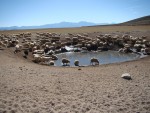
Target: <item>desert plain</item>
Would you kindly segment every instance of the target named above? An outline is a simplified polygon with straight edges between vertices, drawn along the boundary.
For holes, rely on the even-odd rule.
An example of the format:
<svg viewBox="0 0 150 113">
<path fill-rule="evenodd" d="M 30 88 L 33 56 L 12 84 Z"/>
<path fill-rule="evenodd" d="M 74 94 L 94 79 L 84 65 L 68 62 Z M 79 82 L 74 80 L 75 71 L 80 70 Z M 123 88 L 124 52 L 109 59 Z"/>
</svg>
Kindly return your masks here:
<svg viewBox="0 0 150 113">
<path fill-rule="evenodd" d="M 22 57 L 21 53 L 14 54 L 14 48 L 6 48 L 0 51 L 0 113 L 150 113 L 150 56 L 145 57 L 137 60 L 119 63 L 100 65 L 96 66 L 78 67 L 63 67 L 46 66 L 33 63 L 30 59 L 26 59 Z M 147 36 L 147 39 L 150 40 L 150 26 L 144 26 L 107 26 L 87 27 L 75 28 L 53 29 L 24 30 L 0 31 L 0 35 L 1 33 L 8 34 L 28 32 L 34 33 L 35 32 L 53 32 L 65 34 L 66 33 L 90 33 L 92 34 L 97 33 L 101 34 L 102 33 L 117 34 L 121 35 L 123 34 L 127 34 L 138 37 Z M 120 77 L 124 73 L 128 73 L 132 76 L 132 80 L 127 80 Z"/>
</svg>

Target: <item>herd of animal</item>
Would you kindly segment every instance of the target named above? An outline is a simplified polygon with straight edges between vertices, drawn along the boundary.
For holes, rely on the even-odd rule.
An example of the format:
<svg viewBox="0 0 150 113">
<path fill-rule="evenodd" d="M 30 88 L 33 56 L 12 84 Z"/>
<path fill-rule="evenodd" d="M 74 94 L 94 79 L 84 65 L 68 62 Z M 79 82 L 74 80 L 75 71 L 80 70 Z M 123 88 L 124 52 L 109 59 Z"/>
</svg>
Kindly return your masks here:
<svg viewBox="0 0 150 113">
<path fill-rule="evenodd" d="M 57 54 L 70 51 L 65 48 L 67 46 L 72 46 L 77 49 L 74 49 L 71 51 L 76 52 L 82 52 L 95 51 L 97 52 L 111 50 L 116 50 L 120 52 L 126 53 L 131 52 L 136 52 L 134 53 L 140 52 L 144 54 L 149 55 L 150 53 L 150 41 L 147 40 L 147 37 L 144 36 L 140 37 L 134 37 L 126 34 L 121 36 L 117 35 L 103 34 L 98 34 L 98 35 L 94 37 L 90 37 L 88 33 L 77 34 L 73 34 L 69 33 L 64 35 L 63 34 L 53 33 L 45 32 L 47 33 L 29 33 L 9 34 L 0 34 L 0 49 L 3 48 L 15 48 L 14 52 L 15 54 L 22 51 L 27 59 L 28 53 L 32 53 L 33 61 L 37 63 L 46 63 L 49 65 L 55 65 L 55 64 L 54 60 L 58 60 Z M 62 58 L 62 64 L 64 65 L 68 65 L 70 64 L 70 60 L 66 58 Z M 95 65 L 100 63 L 99 62 L 97 58 L 91 58 L 91 65 Z M 74 64 L 75 66 L 79 66 L 79 61 L 75 59 Z"/>
</svg>

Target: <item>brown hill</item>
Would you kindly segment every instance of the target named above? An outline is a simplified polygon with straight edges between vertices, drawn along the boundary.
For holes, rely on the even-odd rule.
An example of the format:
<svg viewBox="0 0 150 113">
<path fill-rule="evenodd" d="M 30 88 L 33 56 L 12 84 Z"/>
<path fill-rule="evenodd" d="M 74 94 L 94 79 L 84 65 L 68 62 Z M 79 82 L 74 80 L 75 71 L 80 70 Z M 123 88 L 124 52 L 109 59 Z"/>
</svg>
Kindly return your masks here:
<svg viewBox="0 0 150 113">
<path fill-rule="evenodd" d="M 130 26 L 134 25 L 132 26 L 141 25 L 150 25 L 150 16 L 146 16 L 132 20 L 122 23 L 118 24 L 121 25 L 130 25 L 128 26 L 132 25 Z"/>
</svg>

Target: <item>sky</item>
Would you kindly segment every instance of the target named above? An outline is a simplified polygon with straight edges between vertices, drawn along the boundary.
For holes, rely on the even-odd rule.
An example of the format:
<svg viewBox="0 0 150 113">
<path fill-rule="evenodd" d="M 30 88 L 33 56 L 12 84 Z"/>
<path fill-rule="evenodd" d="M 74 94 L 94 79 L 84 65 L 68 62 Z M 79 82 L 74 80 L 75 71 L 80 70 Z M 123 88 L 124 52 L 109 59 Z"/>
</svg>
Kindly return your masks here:
<svg viewBox="0 0 150 113">
<path fill-rule="evenodd" d="M 68 22 L 75 22 L 84 21 L 98 23 L 119 23 L 123 22 L 137 18 L 144 16 L 150 15 L 150 0 L 0 0 L 0 27 L 19 26 L 25 26 L 40 25 L 56 23 L 63 22 L 63 21 Z"/>
</svg>

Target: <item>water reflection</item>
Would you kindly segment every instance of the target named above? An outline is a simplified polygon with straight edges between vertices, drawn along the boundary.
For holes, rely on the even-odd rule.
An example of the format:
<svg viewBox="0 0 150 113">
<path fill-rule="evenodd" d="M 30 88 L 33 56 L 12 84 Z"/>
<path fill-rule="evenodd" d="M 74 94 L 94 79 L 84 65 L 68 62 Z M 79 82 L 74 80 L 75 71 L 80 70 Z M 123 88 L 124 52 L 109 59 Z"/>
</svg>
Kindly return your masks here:
<svg viewBox="0 0 150 113">
<path fill-rule="evenodd" d="M 61 60 L 63 59 L 61 58 L 66 58 L 70 60 L 70 66 L 74 66 L 74 62 L 75 60 L 79 60 L 80 64 L 79 62 L 80 66 L 85 66 L 90 65 L 90 59 L 93 57 L 97 58 L 99 60 L 100 64 L 105 64 L 114 63 L 127 61 L 134 60 L 140 58 L 140 55 L 135 54 L 131 53 L 121 53 L 114 51 L 106 51 L 104 52 L 91 52 L 83 53 L 79 52 L 81 53 L 69 52 L 56 55 L 58 56 L 58 60 L 56 61 L 55 62 L 55 66 L 62 66 Z"/>
</svg>

